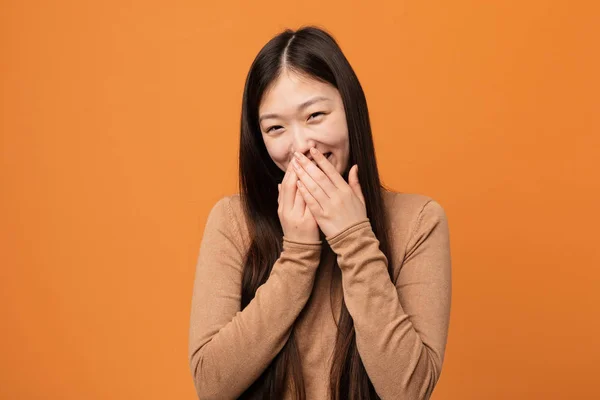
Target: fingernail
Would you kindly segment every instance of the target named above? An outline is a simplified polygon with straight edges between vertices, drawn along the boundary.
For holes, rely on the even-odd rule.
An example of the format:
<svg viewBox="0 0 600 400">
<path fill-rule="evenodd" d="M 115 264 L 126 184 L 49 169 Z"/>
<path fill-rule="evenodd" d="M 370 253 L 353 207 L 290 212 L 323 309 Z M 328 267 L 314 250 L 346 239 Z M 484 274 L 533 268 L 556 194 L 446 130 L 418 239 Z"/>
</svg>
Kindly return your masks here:
<svg viewBox="0 0 600 400">
<path fill-rule="evenodd" d="M 317 153 L 317 149 L 313 147 L 310 149 L 311 154 L 316 155 Z"/>
<path fill-rule="evenodd" d="M 295 151 L 294 156 L 297 160 L 301 160 L 301 156 L 300 153 L 296 152 Z"/>
</svg>

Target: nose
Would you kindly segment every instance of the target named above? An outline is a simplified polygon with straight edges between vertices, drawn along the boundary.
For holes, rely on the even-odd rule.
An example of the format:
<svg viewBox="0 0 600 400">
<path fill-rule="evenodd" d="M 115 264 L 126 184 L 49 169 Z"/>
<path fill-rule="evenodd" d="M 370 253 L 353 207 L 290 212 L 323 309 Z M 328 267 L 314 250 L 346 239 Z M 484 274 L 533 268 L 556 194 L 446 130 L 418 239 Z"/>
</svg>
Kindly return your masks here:
<svg viewBox="0 0 600 400">
<path fill-rule="evenodd" d="M 312 160 L 312 156 L 310 153 L 310 147 L 316 147 L 316 143 L 312 132 L 305 128 L 301 127 L 297 127 L 292 130 L 293 139 L 292 142 L 292 156 L 294 151 L 296 151 L 304 155 L 308 158 Z"/>
</svg>

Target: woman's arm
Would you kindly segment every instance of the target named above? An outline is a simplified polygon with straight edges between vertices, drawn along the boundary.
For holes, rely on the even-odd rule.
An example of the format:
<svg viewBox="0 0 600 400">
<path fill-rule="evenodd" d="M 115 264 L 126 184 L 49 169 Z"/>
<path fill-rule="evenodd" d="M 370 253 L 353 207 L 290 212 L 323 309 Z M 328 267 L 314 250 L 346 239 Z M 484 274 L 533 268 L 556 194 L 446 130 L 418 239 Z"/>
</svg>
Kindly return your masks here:
<svg viewBox="0 0 600 400">
<path fill-rule="evenodd" d="M 448 333 L 451 297 L 451 265 L 448 228 L 445 213 L 439 204 L 430 199 L 422 208 L 416 220 L 407 246 L 403 264 L 395 284 L 391 280 L 387 270 L 388 261 L 379 248 L 379 242 L 373 233 L 369 220 L 364 220 L 327 239 L 332 249 L 338 256 L 338 263 L 342 272 L 342 280 L 344 299 L 355 326 L 357 347 L 366 370 L 376 391 L 382 399 L 429 399 L 440 375 Z"/>
<path fill-rule="evenodd" d="M 309 298 L 320 258 L 321 244 L 295 242 L 284 239 L 282 252 L 265 284 L 259 287 L 253 300 L 241 311 L 241 287 L 244 251 L 232 217 L 230 199 L 226 197 L 216 203 L 210 213 L 205 227 L 197 264 L 193 290 L 189 342 L 189 362 L 198 396 L 202 399 L 235 399 L 256 380 L 286 343 L 292 325 Z"/>
</svg>

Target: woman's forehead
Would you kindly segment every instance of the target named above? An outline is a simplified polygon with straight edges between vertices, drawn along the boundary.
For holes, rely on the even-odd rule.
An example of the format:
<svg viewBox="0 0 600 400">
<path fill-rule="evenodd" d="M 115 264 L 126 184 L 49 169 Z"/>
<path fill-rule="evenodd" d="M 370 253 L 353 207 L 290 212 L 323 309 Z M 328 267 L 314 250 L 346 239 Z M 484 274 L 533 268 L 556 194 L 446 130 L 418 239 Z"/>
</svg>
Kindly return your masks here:
<svg viewBox="0 0 600 400">
<path fill-rule="evenodd" d="M 301 75 L 291 72 L 283 72 L 267 89 L 264 93 L 259 108 L 260 110 L 265 112 L 282 108 L 297 107 L 317 97 L 321 101 L 335 101 L 339 96 L 338 91 L 331 85 L 305 75 Z"/>
</svg>

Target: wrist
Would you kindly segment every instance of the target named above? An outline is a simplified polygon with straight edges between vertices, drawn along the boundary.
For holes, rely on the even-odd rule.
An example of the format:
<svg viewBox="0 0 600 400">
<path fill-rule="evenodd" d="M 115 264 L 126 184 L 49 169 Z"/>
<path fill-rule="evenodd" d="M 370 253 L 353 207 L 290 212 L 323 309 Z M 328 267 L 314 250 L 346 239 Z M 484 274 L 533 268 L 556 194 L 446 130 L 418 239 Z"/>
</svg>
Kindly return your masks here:
<svg viewBox="0 0 600 400">
<path fill-rule="evenodd" d="M 311 239 L 303 239 L 299 238 L 291 237 L 284 235 L 283 238 L 283 243 L 289 245 L 293 247 L 321 247 L 323 242 L 322 240 L 315 239 L 309 240 Z"/>
</svg>

